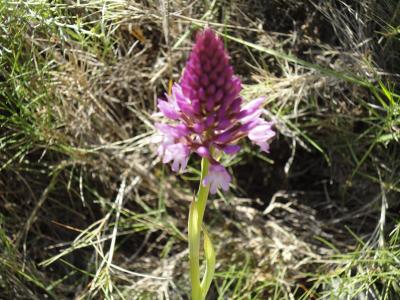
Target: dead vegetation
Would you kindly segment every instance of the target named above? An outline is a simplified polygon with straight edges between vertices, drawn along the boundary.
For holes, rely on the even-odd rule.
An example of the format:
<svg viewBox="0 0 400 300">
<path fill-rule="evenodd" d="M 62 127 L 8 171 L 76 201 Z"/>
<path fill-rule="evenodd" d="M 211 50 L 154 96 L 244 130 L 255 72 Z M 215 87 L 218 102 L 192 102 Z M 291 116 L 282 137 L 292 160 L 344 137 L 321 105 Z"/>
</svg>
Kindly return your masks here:
<svg viewBox="0 0 400 300">
<path fill-rule="evenodd" d="M 235 161 L 236 184 L 229 193 L 210 201 L 206 217 L 217 251 L 217 275 L 209 299 L 360 299 L 365 296 L 391 300 L 399 292 L 398 279 L 398 196 L 400 103 L 398 93 L 399 26 L 400 8 L 396 1 L 241 1 L 95 1 L 47 3 L 17 2 L 0 4 L 0 15 L 4 21 L 0 28 L 0 115 L 0 299 L 188 299 L 186 233 L 188 203 L 192 199 L 199 161 L 191 160 L 192 171 L 179 177 L 160 165 L 149 138 L 153 131 L 151 116 L 157 99 L 168 89 L 169 81 L 179 79 L 195 30 L 208 24 L 223 35 L 237 72 L 245 84 L 243 94 L 248 100 L 264 94 L 268 97 L 267 113 L 274 119 L 279 134 L 268 158 L 245 147 Z"/>
</svg>

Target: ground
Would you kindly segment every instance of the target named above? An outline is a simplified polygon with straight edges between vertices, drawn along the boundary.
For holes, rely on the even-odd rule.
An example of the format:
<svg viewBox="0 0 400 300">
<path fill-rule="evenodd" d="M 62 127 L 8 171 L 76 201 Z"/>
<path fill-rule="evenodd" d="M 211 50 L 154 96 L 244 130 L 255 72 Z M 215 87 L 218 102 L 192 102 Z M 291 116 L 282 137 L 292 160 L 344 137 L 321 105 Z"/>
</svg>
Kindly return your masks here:
<svg viewBox="0 0 400 300">
<path fill-rule="evenodd" d="M 171 83 L 179 80 L 197 30 L 209 26 L 221 36 L 230 54 L 235 71 L 243 82 L 243 96 L 247 101 L 264 95 L 267 99 L 264 118 L 274 121 L 277 134 L 269 154 L 262 153 L 245 141 L 237 157 L 223 160 L 234 178 L 229 192 L 210 197 L 204 220 L 216 249 L 218 268 L 207 299 L 397 299 L 400 292 L 400 224 L 399 220 L 400 126 L 399 66 L 400 54 L 400 4 L 395 0 L 342 1 L 324 0 L 144 1 L 112 0 L 108 1 L 4 1 L 0 3 L 0 225 L 0 299 L 189 299 L 187 232 L 188 209 L 198 184 L 200 160 L 192 156 L 187 173 L 178 175 L 162 164 L 151 141 L 156 100 L 167 92 Z"/>
</svg>

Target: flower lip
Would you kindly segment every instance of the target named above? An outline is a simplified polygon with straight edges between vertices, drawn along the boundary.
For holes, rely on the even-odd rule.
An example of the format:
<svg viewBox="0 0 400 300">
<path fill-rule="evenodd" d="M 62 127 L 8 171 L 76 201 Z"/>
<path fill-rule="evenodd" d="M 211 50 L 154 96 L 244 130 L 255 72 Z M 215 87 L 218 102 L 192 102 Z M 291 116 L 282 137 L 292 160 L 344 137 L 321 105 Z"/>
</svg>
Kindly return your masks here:
<svg viewBox="0 0 400 300">
<path fill-rule="evenodd" d="M 259 146 L 261 150 L 268 153 L 269 151 L 269 145 L 268 141 L 273 138 L 276 134 L 274 130 L 272 129 L 273 123 L 271 122 L 267 122 L 261 119 L 259 124 L 249 131 L 248 135 L 249 139 Z"/>
<path fill-rule="evenodd" d="M 225 192 L 229 189 L 229 185 L 231 181 L 231 177 L 224 167 L 222 165 L 218 164 L 211 164 L 209 170 L 208 174 L 204 179 L 202 183 L 204 187 L 210 184 L 210 191 L 213 195 L 214 194 L 216 193 L 218 188 L 222 188 Z"/>
<path fill-rule="evenodd" d="M 174 144 L 166 146 L 166 147 L 163 159 L 163 163 L 168 163 L 172 161 L 172 170 L 176 172 L 183 172 L 187 165 L 189 157 L 190 152 L 189 148 L 186 145 L 179 143 L 175 144 Z"/>
</svg>

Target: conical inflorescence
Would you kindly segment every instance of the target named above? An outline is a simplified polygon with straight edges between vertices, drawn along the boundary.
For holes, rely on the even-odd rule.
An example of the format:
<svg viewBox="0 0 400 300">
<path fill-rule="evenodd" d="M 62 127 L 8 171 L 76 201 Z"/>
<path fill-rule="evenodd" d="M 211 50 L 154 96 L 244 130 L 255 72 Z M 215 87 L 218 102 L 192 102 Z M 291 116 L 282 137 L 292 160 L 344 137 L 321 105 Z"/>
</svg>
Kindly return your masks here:
<svg viewBox="0 0 400 300">
<path fill-rule="evenodd" d="M 260 146 L 261 150 L 268 152 L 270 139 L 276 135 L 272 128 L 272 123 L 266 121 L 260 117 L 263 111 L 264 97 L 256 99 L 243 106 L 243 99 L 240 95 L 241 87 L 241 80 L 234 75 L 232 67 L 229 62 L 229 57 L 220 38 L 210 29 L 206 29 L 197 34 L 195 42 L 180 82 L 173 85 L 171 95 L 166 95 L 166 99 L 158 99 L 158 107 L 163 117 L 162 123 L 155 123 L 158 133 L 154 141 L 159 143 L 158 153 L 162 158 L 163 163 L 172 163 L 172 171 L 184 171 L 191 153 L 196 153 L 200 156 L 208 159 L 211 165 L 207 176 L 204 180 L 203 185 L 210 184 L 210 193 L 215 193 L 218 188 L 228 190 L 231 177 L 224 167 L 216 160 L 215 155 L 222 151 L 230 156 L 240 151 L 240 146 L 236 144 L 240 139 L 247 136 L 252 142 Z"/>
</svg>

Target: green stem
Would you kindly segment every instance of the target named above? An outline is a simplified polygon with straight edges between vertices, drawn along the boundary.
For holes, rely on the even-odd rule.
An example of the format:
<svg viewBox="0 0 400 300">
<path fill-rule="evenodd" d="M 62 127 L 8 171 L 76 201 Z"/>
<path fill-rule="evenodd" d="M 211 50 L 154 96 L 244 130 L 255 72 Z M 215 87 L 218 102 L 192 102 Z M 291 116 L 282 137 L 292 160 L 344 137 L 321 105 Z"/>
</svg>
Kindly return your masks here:
<svg viewBox="0 0 400 300">
<path fill-rule="evenodd" d="M 199 265 L 200 247 L 200 243 L 199 239 L 200 235 L 200 229 L 198 226 L 198 212 L 197 207 L 195 202 L 192 202 L 190 208 L 188 227 L 189 254 L 190 266 L 190 272 L 192 291 L 192 300 L 201 300 L 202 296 L 200 282 L 200 270 Z"/>
<path fill-rule="evenodd" d="M 198 221 L 199 227 L 200 229 L 203 220 L 206 203 L 208 198 L 209 190 L 209 185 L 205 186 L 204 187 L 202 183 L 205 177 L 207 176 L 209 167 L 209 163 L 208 159 L 204 158 L 203 157 L 201 164 L 201 176 L 200 180 L 198 193 L 197 198 L 197 204 L 199 215 Z"/>
<path fill-rule="evenodd" d="M 207 291 L 203 292 L 200 283 L 200 243 L 202 223 L 207 200 L 209 192 L 209 185 L 203 186 L 202 182 L 208 173 L 209 165 L 209 161 L 203 157 L 201 165 L 201 175 L 196 202 L 192 202 L 190 209 L 188 225 L 189 254 L 190 266 L 190 273 L 192 289 L 192 300 L 203 300 Z"/>
</svg>

